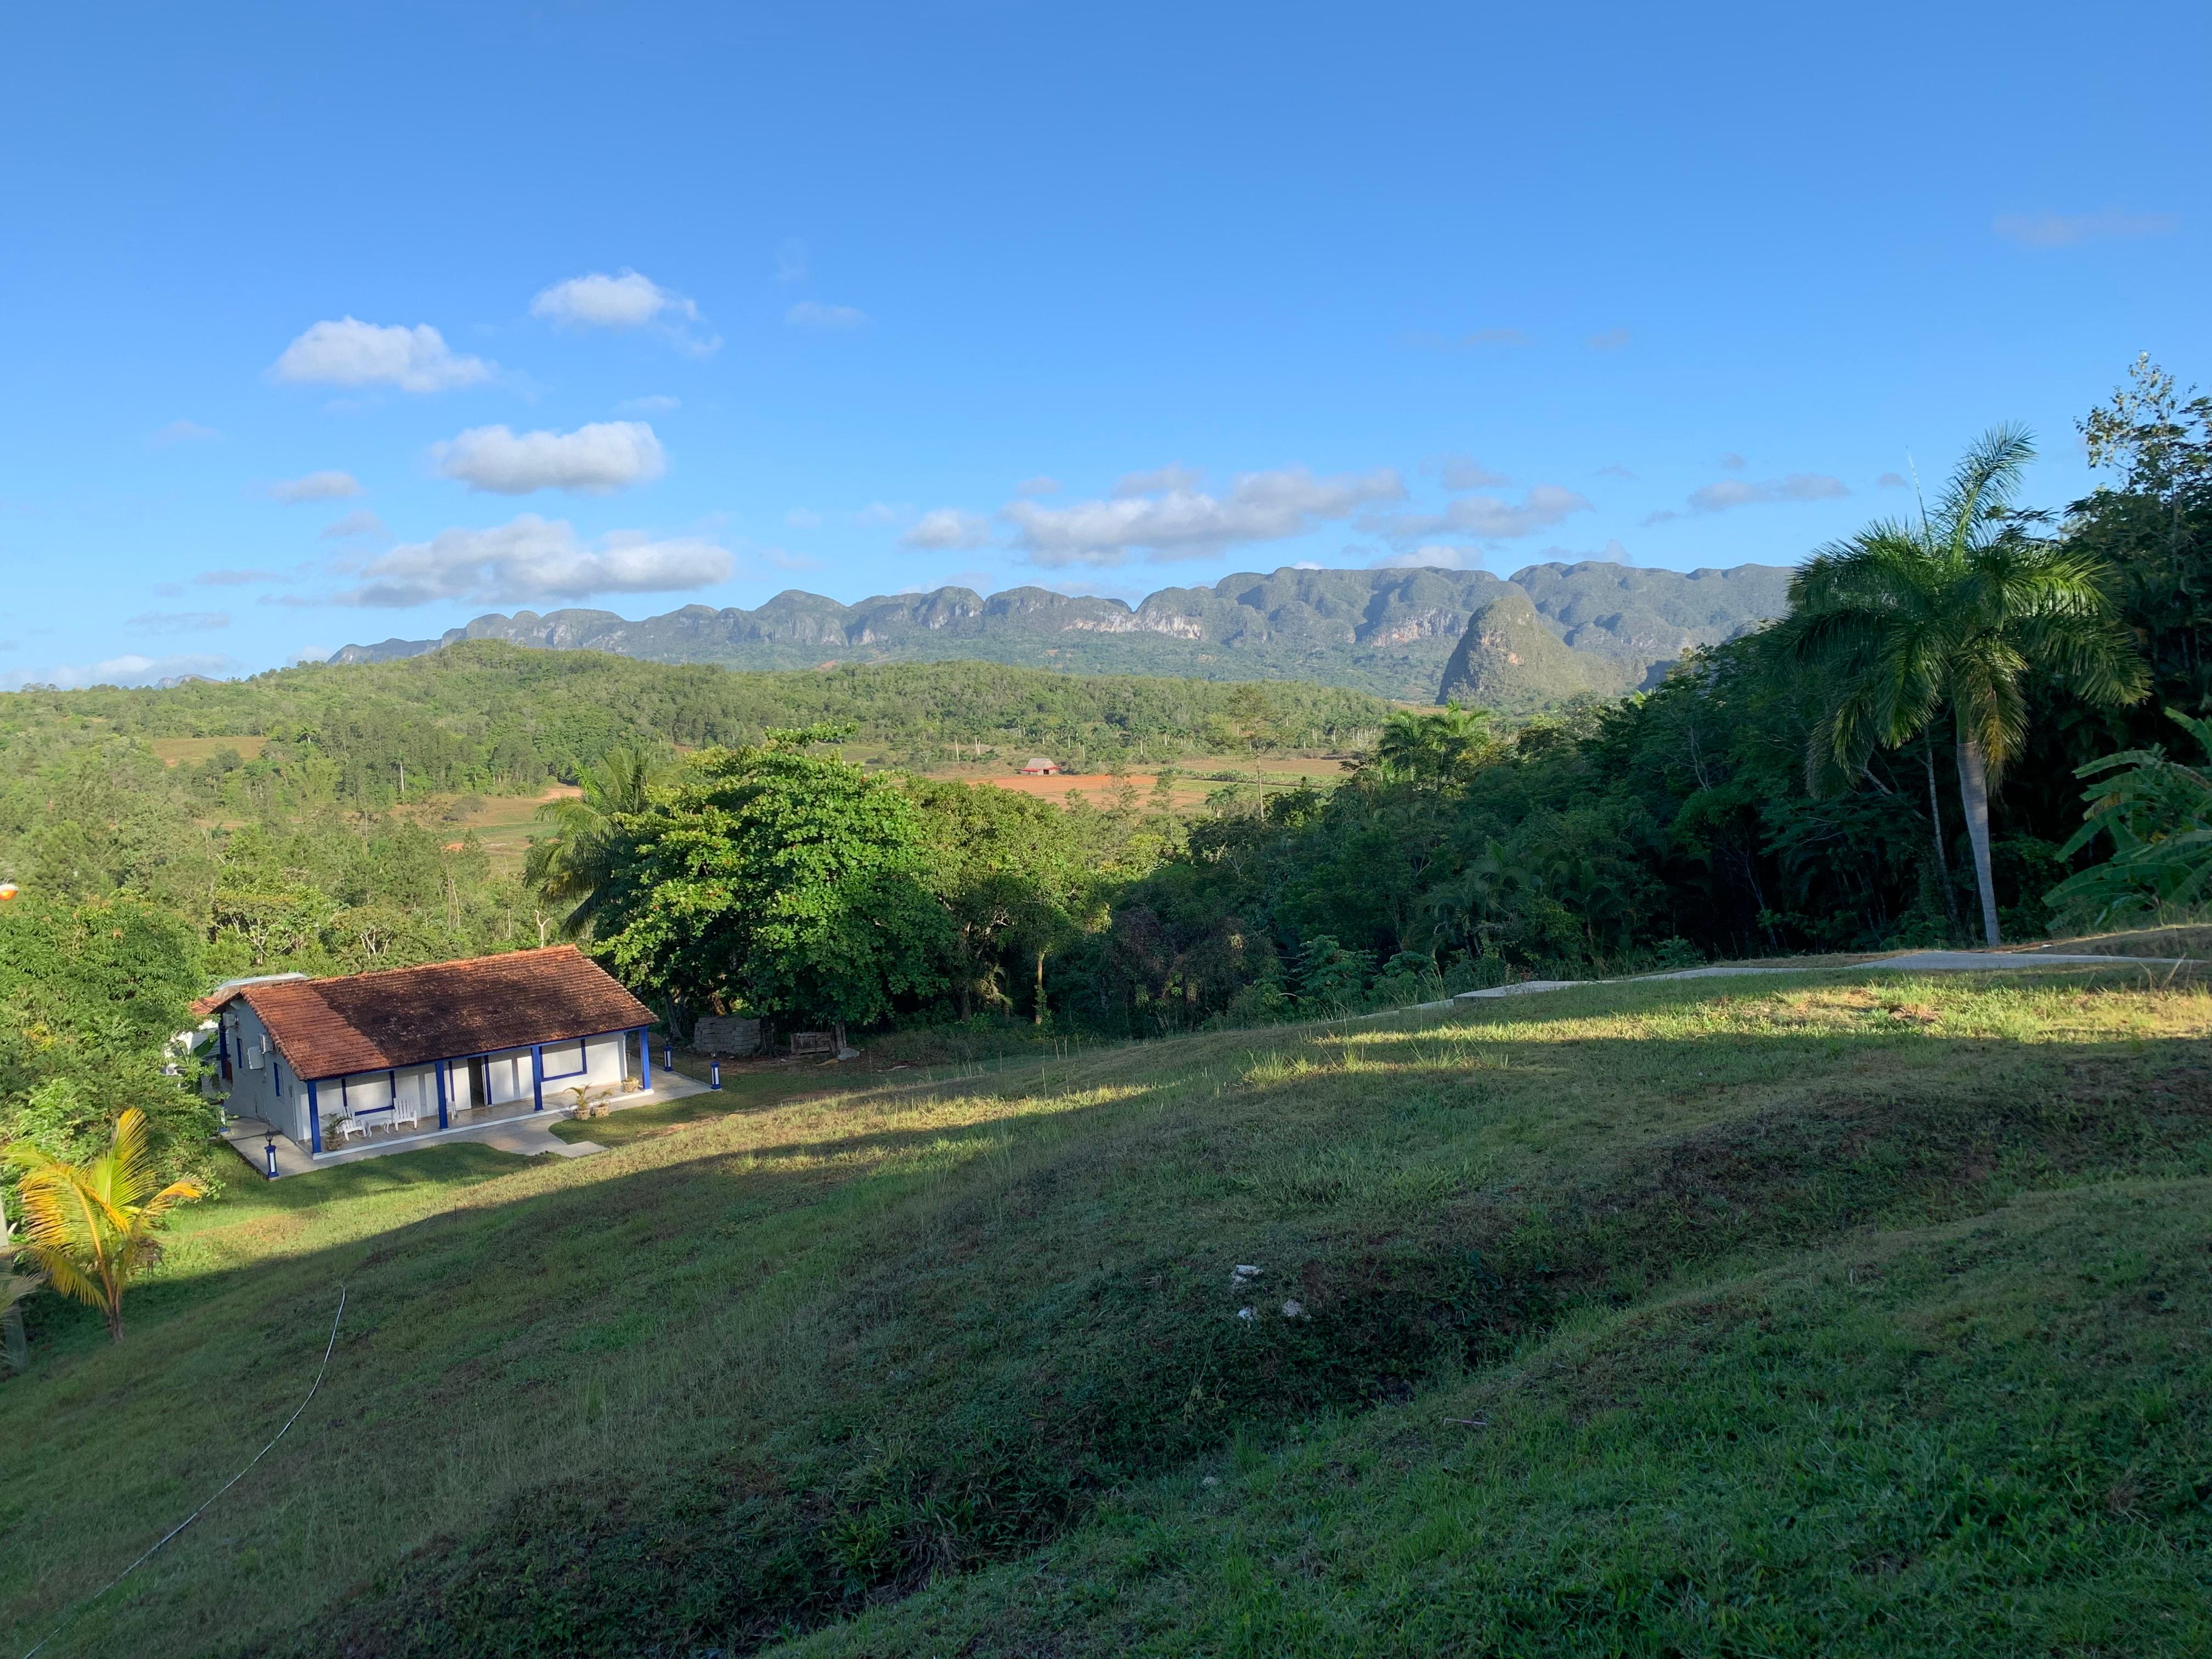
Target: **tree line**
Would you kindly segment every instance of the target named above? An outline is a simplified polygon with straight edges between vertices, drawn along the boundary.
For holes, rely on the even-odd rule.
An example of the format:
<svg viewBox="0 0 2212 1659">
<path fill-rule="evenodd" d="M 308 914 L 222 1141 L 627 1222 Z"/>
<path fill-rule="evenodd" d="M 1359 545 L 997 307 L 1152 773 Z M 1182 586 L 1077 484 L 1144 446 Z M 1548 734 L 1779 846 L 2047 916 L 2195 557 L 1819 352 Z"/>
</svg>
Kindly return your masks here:
<svg viewBox="0 0 2212 1659">
<path fill-rule="evenodd" d="M 938 1021 L 984 1009 L 1102 1033 L 1139 1034 L 1389 1000 L 1529 974 L 1577 977 L 1730 957 L 1996 939 L 2150 913 L 2181 888 L 2124 875 L 2069 880 L 2123 836 L 2174 852 L 2145 782 L 2182 718 L 2212 714 L 2204 636 L 2212 589 L 2212 408 L 2146 362 L 2084 428 L 2094 458 L 2118 478 L 2057 514 L 2021 503 L 2028 434 L 1998 428 L 1972 449 L 1935 500 L 1819 551 L 1802 567 L 1778 623 L 1686 659 L 1659 690 L 1499 732 L 1480 711 L 1401 712 L 1340 787 L 1291 791 L 1183 822 L 1163 812 L 1149 836 L 1135 804 L 1085 820 L 963 789 L 871 777 L 817 750 L 841 730 L 789 730 L 701 756 L 608 809 L 595 825 L 542 845 L 542 890 L 575 901 L 567 922 L 680 1019 L 707 1008 L 816 1022 Z M 2100 806 L 2115 786 L 2093 785 L 2085 836 L 2081 774 L 2118 753 L 2140 800 L 2124 821 Z"/>
</svg>

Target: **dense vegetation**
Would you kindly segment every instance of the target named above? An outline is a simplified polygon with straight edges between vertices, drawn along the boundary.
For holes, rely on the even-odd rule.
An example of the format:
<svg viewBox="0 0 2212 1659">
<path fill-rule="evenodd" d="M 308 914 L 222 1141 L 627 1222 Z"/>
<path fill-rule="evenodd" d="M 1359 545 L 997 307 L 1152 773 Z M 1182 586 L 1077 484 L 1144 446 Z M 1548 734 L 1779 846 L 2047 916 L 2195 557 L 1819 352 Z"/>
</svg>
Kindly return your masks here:
<svg viewBox="0 0 2212 1659">
<path fill-rule="evenodd" d="M 850 721 L 860 743 L 896 764 L 925 765 L 966 752 L 1042 749 L 1076 769 L 1119 760 L 1165 762 L 1192 753 L 1350 744 L 1380 723 L 1389 706 L 1364 694 L 1306 684 L 1070 676 L 969 661 L 758 674 L 661 665 L 595 653 L 544 652 L 482 641 L 423 657 L 371 665 L 304 665 L 233 682 L 197 681 L 156 691 L 106 690 L 0 695 L 0 731 L 14 774 L 112 739 L 238 736 L 267 739 L 258 762 L 203 763 L 193 781 L 208 804 L 233 813 L 327 801 L 359 810 L 434 792 L 525 790 L 574 776 L 594 758 L 622 744 L 744 744 L 771 727 Z M 13 829 L 26 815 L 19 802 L 0 821 Z"/>
<path fill-rule="evenodd" d="M 1369 972 L 1411 958 L 1576 975 L 1665 961 L 1937 942 L 1976 935 L 1977 861 L 1957 738 L 2001 731 L 2009 765 L 1990 781 L 1989 856 L 1997 918 L 2010 936 L 2039 936 L 2053 923 L 2048 895 L 2069 868 L 2112 849 L 2074 844 L 2083 811 L 2076 771 L 2120 750 L 2165 745 L 2182 735 L 2166 714 L 2212 714 L 2212 399 L 2182 402 L 2170 379 L 2144 363 L 2129 386 L 2085 423 L 2094 457 L 2121 477 L 2057 517 L 2018 510 L 1974 525 L 2005 581 L 2029 568 L 2066 573 L 2058 611 L 1984 624 L 1969 583 L 1945 627 L 1957 661 L 2008 663 L 2002 699 L 1961 730 L 1951 708 L 1953 671 L 1926 653 L 1911 696 L 1862 699 L 1857 740 L 1838 745 L 1838 715 L 1867 685 L 1868 664 L 1791 651 L 1792 623 L 1699 653 L 1651 694 L 1578 712 L 1442 766 L 1369 768 L 1334 793 L 1276 796 L 1260 811 L 1195 826 L 1188 852 L 1122 891 L 1086 963 L 1068 962 L 1070 1004 L 1184 1018 L 1246 1009 L 1301 988 L 1298 963 L 1317 959 L 1340 980 L 1346 951 Z M 2118 680 L 2085 684 L 2080 638 L 2058 625 L 2063 606 L 2096 600 L 2147 671 L 2148 695 Z M 2108 892 L 2075 916 L 2107 921 L 2130 908 Z M 1827 600 L 1802 578 L 1794 621 Z M 1224 941 L 1267 939 L 1233 967 Z M 2148 879 L 2134 888 L 2138 910 L 2158 896 Z"/>
</svg>

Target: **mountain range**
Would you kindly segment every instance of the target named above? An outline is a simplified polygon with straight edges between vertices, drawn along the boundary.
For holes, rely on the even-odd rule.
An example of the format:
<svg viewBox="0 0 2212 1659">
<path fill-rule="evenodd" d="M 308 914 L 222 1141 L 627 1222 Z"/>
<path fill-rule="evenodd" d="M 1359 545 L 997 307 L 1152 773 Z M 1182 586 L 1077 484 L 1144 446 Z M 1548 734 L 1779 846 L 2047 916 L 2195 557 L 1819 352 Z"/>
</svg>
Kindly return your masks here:
<svg viewBox="0 0 2212 1659">
<path fill-rule="evenodd" d="M 1164 588 L 1137 604 L 1024 586 L 986 597 L 965 587 L 869 598 L 853 605 L 792 589 L 751 610 L 693 605 L 635 622 L 601 609 L 487 614 L 436 638 L 344 646 L 331 660 L 361 663 L 421 654 L 465 639 L 494 639 L 538 648 L 600 650 L 659 661 L 767 671 L 841 663 L 975 659 L 1077 672 L 1173 675 L 1218 679 L 1301 679 L 1425 703 L 1448 693 L 1510 712 L 1539 708 L 1584 691 L 1613 696 L 1645 684 L 1692 646 L 1718 643 L 1783 612 L 1791 569 L 1763 564 L 1680 572 L 1590 561 L 1528 566 L 1504 580 L 1486 572 L 1437 568 L 1327 569 L 1291 568 L 1229 576 L 1209 586 Z"/>
</svg>

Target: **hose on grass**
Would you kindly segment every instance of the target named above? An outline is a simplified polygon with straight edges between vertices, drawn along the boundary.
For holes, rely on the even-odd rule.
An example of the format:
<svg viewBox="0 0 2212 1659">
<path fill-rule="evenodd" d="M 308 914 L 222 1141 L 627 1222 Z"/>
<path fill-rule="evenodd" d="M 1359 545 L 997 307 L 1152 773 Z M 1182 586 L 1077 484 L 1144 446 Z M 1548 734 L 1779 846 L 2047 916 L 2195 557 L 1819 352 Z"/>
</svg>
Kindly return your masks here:
<svg viewBox="0 0 2212 1659">
<path fill-rule="evenodd" d="M 60 1620 L 38 1644 L 26 1652 L 22 1659 L 33 1659 L 66 1626 L 71 1618 L 116 1587 L 186 1528 L 258 1465 L 282 1440 L 318 1393 L 334 1350 L 346 1299 L 345 1286 L 341 1283 L 339 1298 L 325 1352 L 309 1390 L 275 1435 L 238 1473 L 128 1566 L 90 1595 L 65 1609 Z"/>
</svg>

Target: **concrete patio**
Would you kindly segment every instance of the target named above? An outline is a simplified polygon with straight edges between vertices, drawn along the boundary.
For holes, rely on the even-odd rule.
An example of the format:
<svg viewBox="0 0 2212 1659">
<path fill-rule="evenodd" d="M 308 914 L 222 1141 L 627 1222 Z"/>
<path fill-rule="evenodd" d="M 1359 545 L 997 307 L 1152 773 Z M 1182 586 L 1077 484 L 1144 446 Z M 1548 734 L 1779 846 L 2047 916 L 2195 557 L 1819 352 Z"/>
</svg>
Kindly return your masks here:
<svg viewBox="0 0 2212 1659">
<path fill-rule="evenodd" d="M 459 1143 L 479 1144 L 521 1155 L 586 1156 L 606 1149 L 590 1141 L 568 1141 L 550 1133 L 553 1126 L 574 1115 L 574 1106 L 548 1103 L 543 1110 L 534 1109 L 527 1098 L 460 1112 L 468 1121 L 425 1130 L 370 1129 L 361 1138 L 317 1155 L 256 1116 L 229 1117 L 222 1136 L 255 1172 L 268 1179 L 267 1146 L 275 1142 L 277 1178 L 395 1153 Z M 653 1086 L 613 1097 L 605 1103 L 610 1112 L 672 1101 L 709 1091 L 709 1085 L 678 1073 L 658 1071 Z"/>
</svg>

